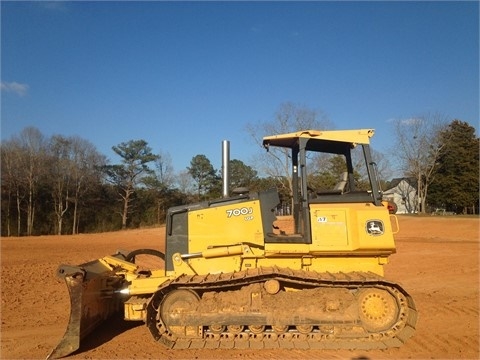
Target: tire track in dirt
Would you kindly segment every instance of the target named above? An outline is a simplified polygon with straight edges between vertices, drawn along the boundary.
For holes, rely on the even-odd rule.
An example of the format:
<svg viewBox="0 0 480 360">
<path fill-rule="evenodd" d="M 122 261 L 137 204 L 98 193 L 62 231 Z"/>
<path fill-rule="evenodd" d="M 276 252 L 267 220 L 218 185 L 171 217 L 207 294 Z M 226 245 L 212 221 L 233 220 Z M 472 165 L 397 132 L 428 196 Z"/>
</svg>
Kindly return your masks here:
<svg viewBox="0 0 480 360">
<path fill-rule="evenodd" d="M 463 349 L 478 350 L 479 346 L 479 341 L 478 337 L 473 334 L 472 335 L 461 337 L 462 336 L 452 335 L 447 336 L 447 337 L 449 341 L 453 346 L 455 348 Z"/>
<path fill-rule="evenodd" d="M 433 331 L 427 336 L 422 336 L 418 334 L 413 338 L 409 340 L 409 350 L 417 355 L 424 354 L 429 354 L 429 358 L 434 354 L 453 354 L 452 350 L 456 350 L 459 353 L 465 352 L 470 353 L 474 353 L 478 351 L 479 345 L 479 339 L 473 334 L 462 337 L 448 334 L 446 335 L 438 335 Z"/>
<path fill-rule="evenodd" d="M 421 354 L 430 357 L 434 354 L 458 354 L 459 358 L 465 353 L 478 353 L 479 349 L 478 328 L 478 321 L 479 309 L 470 302 L 466 305 L 460 300 L 454 300 L 453 303 L 435 303 L 423 304 L 424 309 L 422 313 L 429 316 L 423 320 L 420 313 L 420 327 L 414 336 L 408 342 L 409 349 L 418 355 Z"/>
<path fill-rule="evenodd" d="M 476 317 L 479 315 L 479 309 L 474 307 L 468 307 L 449 305 L 445 305 L 447 306 L 440 307 L 434 306 L 434 307 L 430 309 L 435 312 L 443 312 L 448 314 L 452 314 L 458 316 L 465 315 L 469 316 Z"/>
</svg>

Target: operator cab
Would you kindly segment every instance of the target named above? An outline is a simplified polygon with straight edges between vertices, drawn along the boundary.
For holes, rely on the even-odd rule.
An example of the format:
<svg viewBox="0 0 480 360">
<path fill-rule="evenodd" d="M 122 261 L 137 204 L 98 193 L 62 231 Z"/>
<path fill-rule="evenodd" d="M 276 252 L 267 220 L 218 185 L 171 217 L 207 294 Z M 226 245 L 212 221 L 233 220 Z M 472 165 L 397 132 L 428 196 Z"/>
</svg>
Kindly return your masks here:
<svg viewBox="0 0 480 360">
<path fill-rule="evenodd" d="M 287 134 L 268 136 L 263 139 L 263 146 L 268 150 L 274 147 L 288 154 L 288 158 L 291 159 L 292 188 L 299 190 L 292 193 L 293 216 L 295 225 L 295 235 L 281 236 L 270 234 L 266 237 L 266 242 L 285 242 L 312 243 L 310 217 L 311 207 L 317 207 L 321 204 L 367 203 L 373 206 L 381 206 L 382 195 L 380 189 L 376 166 L 372 159 L 369 143 L 374 133 L 374 129 L 358 129 L 360 130 L 330 131 L 308 130 Z M 329 189 L 319 189 L 312 187 L 309 181 L 315 177 L 313 161 L 320 161 L 327 156 L 339 156 L 344 162 L 344 171 L 338 174 L 337 184 Z M 358 164 L 362 164 L 367 180 L 358 188 L 356 181 Z M 354 166 L 354 160 L 357 167 Z"/>
</svg>

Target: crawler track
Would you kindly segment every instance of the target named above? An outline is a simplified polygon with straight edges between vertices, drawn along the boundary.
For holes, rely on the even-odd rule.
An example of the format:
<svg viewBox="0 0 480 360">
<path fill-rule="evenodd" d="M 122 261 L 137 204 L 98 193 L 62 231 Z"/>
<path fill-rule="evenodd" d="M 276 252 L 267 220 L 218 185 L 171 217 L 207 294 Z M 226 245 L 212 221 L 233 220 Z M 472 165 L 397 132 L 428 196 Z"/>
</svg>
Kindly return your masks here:
<svg viewBox="0 0 480 360">
<path fill-rule="evenodd" d="M 269 348 L 382 349 L 401 346 L 414 332 L 417 319 L 417 312 L 413 299 L 402 287 L 375 274 L 362 272 L 344 273 L 322 273 L 273 267 L 264 267 L 239 272 L 190 276 L 184 275 L 167 283 L 156 292 L 147 307 L 147 325 L 154 338 L 168 348 L 182 349 L 201 348 Z M 249 306 L 239 306 L 240 300 L 246 293 L 250 302 Z M 290 299 L 290 307 L 282 305 L 282 296 Z M 293 291 L 286 292 L 275 289 L 277 283 L 281 289 L 288 288 Z"/>
</svg>

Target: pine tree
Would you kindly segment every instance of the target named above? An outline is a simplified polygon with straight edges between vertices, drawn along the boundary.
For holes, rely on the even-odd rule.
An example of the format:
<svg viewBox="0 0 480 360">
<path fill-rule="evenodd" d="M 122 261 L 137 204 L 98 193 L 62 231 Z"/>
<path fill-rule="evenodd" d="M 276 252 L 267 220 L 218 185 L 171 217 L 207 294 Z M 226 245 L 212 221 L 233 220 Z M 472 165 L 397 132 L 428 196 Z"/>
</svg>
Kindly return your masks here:
<svg viewBox="0 0 480 360">
<path fill-rule="evenodd" d="M 112 146 L 112 150 L 121 158 L 121 164 L 111 165 L 104 166 L 104 171 L 107 176 L 109 182 L 117 186 L 120 190 L 119 194 L 123 203 L 123 208 L 121 212 L 122 220 L 122 229 L 127 228 L 127 221 L 131 203 L 137 186 L 145 174 L 151 174 L 152 171 L 147 164 L 154 161 L 159 157 L 153 153 L 146 140 L 131 140 L 127 142 L 123 142 L 116 146 Z"/>
<path fill-rule="evenodd" d="M 479 196 L 479 138 L 475 136 L 475 129 L 467 123 L 459 120 L 453 120 L 445 130 L 441 132 L 441 143 L 443 144 L 438 161 L 438 165 L 434 180 L 431 186 L 429 194 L 429 203 L 433 204 L 438 207 L 443 207 L 448 210 L 458 213 L 478 212 Z"/>
<path fill-rule="evenodd" d="M 203 199 L 207 199 L 209 192 L 214 189 L 217 184 L 221 184 L 220 179 L 216 174 L 216 171 L 210 161 L 204 154 L 194 156 L 190 163 L 190 167 L 187 167 L 189 173 L 197 184 L 197 194 L 199 200 Z"/>
</svg>

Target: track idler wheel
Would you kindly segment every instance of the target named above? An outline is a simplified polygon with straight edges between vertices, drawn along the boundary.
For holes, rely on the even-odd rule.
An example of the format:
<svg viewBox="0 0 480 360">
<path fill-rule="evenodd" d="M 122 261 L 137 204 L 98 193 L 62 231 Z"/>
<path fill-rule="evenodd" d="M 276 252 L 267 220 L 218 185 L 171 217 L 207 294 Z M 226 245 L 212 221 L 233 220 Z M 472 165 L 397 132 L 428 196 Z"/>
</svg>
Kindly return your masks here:
<svg viewBox="0 0 480 360">
<path fill-rule="evenodd" d="M 386 290 L 375 288 L 361 290 L 358 296 L 359 310 L 360 319 L 361 319 L 364 326 L 368 331 L 375 332 L 381 332 L 390 329 L 396 322 L 398 318 L 398 308 L 396 299 L 392 295 L 391 293 Z"/>
</svg>

